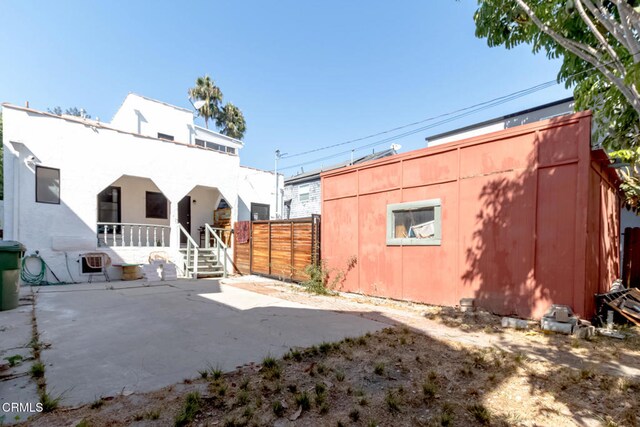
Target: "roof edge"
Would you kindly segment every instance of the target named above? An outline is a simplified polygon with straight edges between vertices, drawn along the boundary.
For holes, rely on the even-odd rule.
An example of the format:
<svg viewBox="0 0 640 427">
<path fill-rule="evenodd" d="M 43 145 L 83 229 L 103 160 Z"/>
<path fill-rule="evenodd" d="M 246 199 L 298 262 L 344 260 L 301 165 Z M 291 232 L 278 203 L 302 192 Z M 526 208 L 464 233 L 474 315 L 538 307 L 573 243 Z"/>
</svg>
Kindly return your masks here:
<svg viewBox="0 0 640 427">
<path fill-rule="evenodd" d="M 193 127 L 199 130 L 210 133 L 228 140 L 244 147 L 244 142 L 238 139 L 222 134 L 219 132 L 211 130 L 195 124 L 193 124 Z"/>
<path fill-rule="evenodd" d="M 499 140 L 533 132 L 540 129 L 555 127 L 571 122 L 576 122 L 582 119 L 591 118 L 592 112 L 589 110 L 561 116 L 526 124 L 488 133 L 465 138 L 458 140 L 436 145 L 431 147 L 426 147 L 384 158 L 375 160 L 359 165 L 353 165 L 337 170 L 320 173 L 322 178 L 352 172 L 359 169 L 364 169 L 382 164 L 398 162 L 415 157 L 426 156 L 443 152 L 452 151 L 463 147 L 482 144 L 495 140 Z"/>
<path fill-rule="evenodd" d="M 55 114 L 26 107 L 17 106 L 9 103 L 1 103 L 2 107 L 53 118 L 87 126 L 98 128 L 136 137 L 153 140 L 185 147 L 203 150 L 234 157 L 240 157 L 236 154 L 232 154 L 215 150 L 212 150 L 192 144 L 178 141 L 172 141 L 165 139 L 135 133 L 127 131 L 110 126 L 105 125 L 105 123 L 89 119 L 66 115 L 64 116 L 59 116 Z"/>
<path fill-rule="evenodd" d="M 574 96 L 554 101 L 533 107 L 498 117 L 493 118 L 472 124 L 458 128 L 436 134 L 425 137 L 424 139 L 428 142 L 435 139 L 439 139 L 478 128 L 502 122 L 503 121 L 517 116 L 541 110 L 545 108 L 553 107 L 568 102 L 575 101 Z"/>
<path fill-rule="evenodd" d="M 125 99 L 131 95 L 136 96 L 145 100 L 157 103 L 180 110 L 193 114 L 194 111 L 187 108 L 182 107 L 178 106 L 162 101 L 152 98 L 133 92 L 129 92 L 125 98 Z"/>
</svg>

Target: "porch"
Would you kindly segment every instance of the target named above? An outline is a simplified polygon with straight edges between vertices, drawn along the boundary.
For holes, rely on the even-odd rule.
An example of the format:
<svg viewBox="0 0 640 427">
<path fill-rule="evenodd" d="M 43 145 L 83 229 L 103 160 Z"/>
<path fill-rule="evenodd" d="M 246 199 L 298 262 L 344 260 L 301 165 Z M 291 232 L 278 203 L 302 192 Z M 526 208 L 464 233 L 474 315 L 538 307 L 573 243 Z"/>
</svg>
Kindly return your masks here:
<svg viewBox="0 0 640 427">
<path fill-rule="evenodd" d="M 219 223 L 215 222 L 223 209 L 229 218 L 231 209 L 217 188 L 197 185 L 187 192 L 178 195 L 165 193 L 151 178 L 123 175 L 97 194 L 96 238 L 98 247 L 121 252 L 137 249 L 138 261 L 130 261 L 138 264 L 141 250 L 146 253 L 164 252 L 177 266 L 183 277 L 213 277 L 226 276 L 228 256 L 227 252 L 229 241 L 230 228 L 218 227 Z"/>
</svg>

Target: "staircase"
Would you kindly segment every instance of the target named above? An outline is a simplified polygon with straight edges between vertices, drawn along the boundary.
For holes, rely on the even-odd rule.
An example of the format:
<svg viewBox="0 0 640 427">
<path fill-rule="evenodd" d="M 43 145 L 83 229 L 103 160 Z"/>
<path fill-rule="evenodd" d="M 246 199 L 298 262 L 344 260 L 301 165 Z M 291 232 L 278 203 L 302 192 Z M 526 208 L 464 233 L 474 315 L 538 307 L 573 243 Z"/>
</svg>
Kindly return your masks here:
<svg viewBox="0 0 640 427">
<path fill-rule="evenodd" d="M 188 277 L 195 278 L 209 278 L 224 277 L 224 266 L 218 261 L 216 251 L 217 253 L 217 248 L 198 248 L 197 265 L 198 263 L 197 273 L 194 273 L 195 268 L 194 267 L 193 262 L 185 263 L 185 273 Z M 181 248 L 180 251 L 186 261 L 187 253 L 187 248 Z M 190 256 L 193 257 L 193 252 Z"/>
<path fill-rule="evenodd" d="M 180 253 L 183 255 L 184 263 L 184 275 L 191 278 L 204 278 L 227 277 L 227 270 L 225 264 L 228 257 L 228 248 L 220 238 L 221 229 L 214 229 L 209 224 L 205 224 L 205 247 L 200 247 L 187 232 L 181 224 L 178 224 L 180 231 L 187 239 L 186 247 L 180 249 Z"/>
</svg>

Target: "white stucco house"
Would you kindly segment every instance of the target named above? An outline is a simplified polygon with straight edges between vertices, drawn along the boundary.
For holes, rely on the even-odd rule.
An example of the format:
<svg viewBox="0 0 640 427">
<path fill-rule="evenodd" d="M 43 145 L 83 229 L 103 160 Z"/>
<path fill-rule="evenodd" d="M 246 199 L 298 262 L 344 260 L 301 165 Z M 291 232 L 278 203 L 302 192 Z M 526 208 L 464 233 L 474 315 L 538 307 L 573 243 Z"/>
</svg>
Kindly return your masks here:
<svg viewBox="0 0 640 427">
<path fill-rule="evenodd" d="M 227 224 L 250 219 L 252 204 L 268 206 L 273 213 L 275 182 L 274 173 L 240 166 L 240 151 L 244 148 L 243 142 L 195 125 L 193 111 L 130 93 L 109 123 L 73 116 L 59 116 L 25 107 L 3 104 L 4 138 L 4 239 L 21 241 L 29 254 L 37 252 L 61 281 L 85 281 L 97 273 L 85 256 L 95 252 L 106 253 L 112 262 L 107 272 L 110 278 L 118 278 L 123 264 L 145 264 L 152 252 L 165 252 L 175 263 L 179 274 L 190 276 L 221 274 L 230 268 L 232 240 L 214 228 L 216 220 Z M 226 260 L 223 254 L 226 246 L 228 255 Z M 222 242 L 209 233 L 221 236 Z"/>
</svg>

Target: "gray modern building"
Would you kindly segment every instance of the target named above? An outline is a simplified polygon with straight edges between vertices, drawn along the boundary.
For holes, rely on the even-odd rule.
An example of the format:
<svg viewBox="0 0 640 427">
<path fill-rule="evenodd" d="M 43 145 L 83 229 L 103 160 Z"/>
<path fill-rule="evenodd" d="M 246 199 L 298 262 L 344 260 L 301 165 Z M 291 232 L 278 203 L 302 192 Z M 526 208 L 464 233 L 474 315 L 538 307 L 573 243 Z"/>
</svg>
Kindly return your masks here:
<svg viewBox="0 0 640 427">
<path fill-rule="evenodd" d="M 492 119 L 435 135 L 426 137 L 427 146 L 430 147 L 437 145 L 485 134 L 555 117 L 573 113 L 575 104 L 573 97 L 563 99 Z"/>
<path fill-rule="evenodd" d="M 303 218 L 308 217 L 314 214 L 320 214 L 321 208 L 321 181 L 320 174 L 324 172 L 382 158 L 396 154 L 395 149 L 388 149 L 380 152 L 370 154 L 356 159 L 320 168 L 307 172 L 303 172 L 284 180 L 284 194 L 283 198 L 284 204 L 283 218 L 288 219 Z"/>
</svg>

